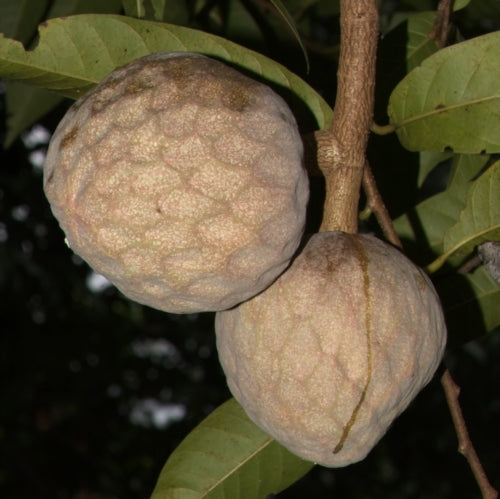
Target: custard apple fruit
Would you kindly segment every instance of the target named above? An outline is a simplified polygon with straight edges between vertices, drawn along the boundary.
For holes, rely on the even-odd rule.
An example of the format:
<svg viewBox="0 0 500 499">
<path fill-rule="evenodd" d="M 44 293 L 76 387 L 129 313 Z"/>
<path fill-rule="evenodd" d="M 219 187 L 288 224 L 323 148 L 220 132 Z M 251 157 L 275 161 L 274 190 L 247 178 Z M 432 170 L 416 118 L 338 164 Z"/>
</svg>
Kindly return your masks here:
<svg viewBox="0 0 500 499">
<path fill-rule="evenodd" d="M 292 452 L 305 459 L 330 467 L 344 466 L 363 459 L 385 433 L 391 423 L 429 381 L 439 365 L 446 342 L 446 328 L 439 299 L 427 275 L 395 248 L 369 235 L 355 235 L 338 232 L 323 232 L 312 236 L 303 250 L 288 269 L 264 292 L 232 309 L 216 313 L 217 348 L 230 390 L 254 422 Z"/>
<path fill-rule="evenodd" d="M 213 59 L 192 53 L 157 53 L 139 59 L 114 71 L 70 108 L 52 137 L 45 164 L 44 187 L 46 195 L 72 249 L 133 300 L 167 312 L 182 313 L 227 309 L 263 290 L 285 269 L 301 241 L 308 197 L 308 180 L 303 165 L 303 147 L 293 114 L 282 98 L 268 87 Z"/>
</svg>

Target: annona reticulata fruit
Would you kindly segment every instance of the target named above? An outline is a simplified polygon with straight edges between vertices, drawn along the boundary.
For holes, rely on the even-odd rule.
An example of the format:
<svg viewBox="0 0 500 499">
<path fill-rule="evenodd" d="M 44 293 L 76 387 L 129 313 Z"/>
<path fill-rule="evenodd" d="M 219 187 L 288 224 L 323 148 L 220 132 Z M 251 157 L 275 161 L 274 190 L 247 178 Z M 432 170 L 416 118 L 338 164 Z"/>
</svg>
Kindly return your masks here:
<svg viewBox="0 0 500 499">
<path fill-rule="evenodd" d="M 282 98 L 268 87 L 211 58 L 189 53 L 160 53 L 144 57 L 114 71 L 70 108 L 52 137 L 45 164 L 43 189 L 72 249 L 129 297 L 139 302 L 165 311 L 179 313 L 226 309 L 258 293 L 272 282 L 287 266 L 301 239 L 308 196 L 308 179 L 302 163 L 303 147 L 293 114 Z"/>
<path fill-rule="evenodd" d="M 355 235 L 338 232 L 323 232 L 312 236 L 290 267 L 264 292 L 232 309 L 216 313 L 217 348 L 230 390 L 254 422 L 292 452 L 305 459 L 330 467 L 343 466 L 363 459 L 385 433 L 391 423 L 429 381 L 440 363 L 446 340 L 446 329 L 438 296 L 426 274 L 395 248 L 369 235 Z"/>
</svg>

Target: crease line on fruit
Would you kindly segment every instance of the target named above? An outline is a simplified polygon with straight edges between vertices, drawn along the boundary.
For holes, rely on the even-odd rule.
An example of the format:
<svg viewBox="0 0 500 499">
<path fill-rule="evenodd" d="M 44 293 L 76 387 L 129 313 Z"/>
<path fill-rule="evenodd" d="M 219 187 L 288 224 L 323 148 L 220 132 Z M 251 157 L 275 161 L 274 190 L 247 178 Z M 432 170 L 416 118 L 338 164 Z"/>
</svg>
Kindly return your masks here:
<svg viewBox="0 0 500 499">
<path fill-rule="evenodd" d="M 368 272 L 368 260 L 362 247 L 355 236 L 350 238 L 358 261 L 360 264 L 363 275 L 363 284 L 366 301 L 365 316 L 366 339 L 367 347 L 367 378 L 359 400 L 354 409 L 349 420 L 345 426 L 339 441 L 333 450 L 333 454 L 337 454 L 341 451 L 350 432 L 355 423 L 359 410 L 365 399 L 372 376 L 372 362 L 371 339 L 371 311 L 370 288 L 370 278 Z"/>
</svg>

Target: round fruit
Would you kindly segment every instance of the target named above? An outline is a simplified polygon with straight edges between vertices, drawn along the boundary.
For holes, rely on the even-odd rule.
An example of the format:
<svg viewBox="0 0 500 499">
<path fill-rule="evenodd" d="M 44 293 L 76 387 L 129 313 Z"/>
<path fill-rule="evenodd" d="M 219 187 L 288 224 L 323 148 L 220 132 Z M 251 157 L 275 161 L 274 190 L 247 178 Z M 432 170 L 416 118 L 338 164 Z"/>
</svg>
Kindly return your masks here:
<svg viewBox="0 0 500 499">
<path fill-rule="evenodd" d="M 144 57 L 114 71 L 96 87 L 72 106 L 59 125 L 50 143 L 45 166 L 44 189 L 71 248 L 133 300 L 165 311 L 179 313 L 226 309 L 258 293 L 270 284 L 286 267 L 299 244 L 303 231 L 308 193 L 308 179 L 302 163 L 302 144 L 294 117 L 284 101 L 268 87 L 213 59 L 191 53 L 160 53 Z"/>
<path fill-rule="evenodd" d="M 233 309 L 216 314 L 217 348 L 230 390 L 254 422 L 292 452 L 305 459 L 330 467 L 343 466 L 363 459 L 387 430 L 391 423 L 429 381 L 440 363 L 446 340 L 446 329 L 439 300 L 428 277 L 399 251 L 372 236 L 347 234 L 340 232 L 322 232 L 313 236 L 288 270 L 261 294 Z"/>
</svg>

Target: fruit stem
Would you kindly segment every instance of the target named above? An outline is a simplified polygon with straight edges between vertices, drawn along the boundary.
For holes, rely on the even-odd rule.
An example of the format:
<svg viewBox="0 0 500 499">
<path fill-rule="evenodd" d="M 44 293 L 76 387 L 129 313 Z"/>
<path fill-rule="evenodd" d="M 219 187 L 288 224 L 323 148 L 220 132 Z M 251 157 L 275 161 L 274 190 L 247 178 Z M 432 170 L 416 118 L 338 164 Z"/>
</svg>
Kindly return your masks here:
<svg viewBox="0 0 500 499">
<path fill-rule="evenodd" d="M 379 20 L 375 0 L 340 0 L 341 13 L 340 17 L 341 35 L 339 65 L 337 74 L 338 82 L 333 118 L 330 129 L 315 133 L 318 153 L 318 164 L 325 177 L 326 187 L 326 194 L 323 217 L 320 231 L 339 230 L 350 233 L 357 233 L 359 194 L 365 161 L 367 141 L 373 115 L 376 52 L 378 36 Z"/>
</svg>

